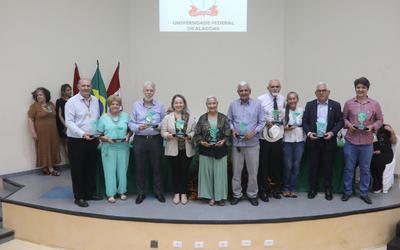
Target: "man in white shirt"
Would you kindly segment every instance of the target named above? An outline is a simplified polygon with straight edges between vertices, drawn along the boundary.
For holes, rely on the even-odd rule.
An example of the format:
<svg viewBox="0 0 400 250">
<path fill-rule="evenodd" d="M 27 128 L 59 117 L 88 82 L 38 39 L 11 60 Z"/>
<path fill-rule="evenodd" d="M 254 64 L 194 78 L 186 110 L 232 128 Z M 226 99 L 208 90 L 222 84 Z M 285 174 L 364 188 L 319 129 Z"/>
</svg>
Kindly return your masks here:
<svg viewBox="0 0 400 250">
<path fill-rule="evenodd" d="M 271 140 L 269 141 L 265 139 L 263 133 L 261 133 L 260 140 L 260 155 L 259 160 L 258 183 L 259 190 L 258 193 L 261 200 L 265 202 L 269 202 L 268 193 L 271 192 L 269 184 L 273 190 L 273 197 L 277 199 L 281 198 L 280 194 L 278 194 L 277 190 L 280 180 L 280 172 L 282 149 L 282 136 L 276 140 Z M 270 122 L 274 120 L 272 114 L 274 110 L 282 111 L 285 105 L 285 98 L 279 94 L 281 87 L 280 81 L 275 79 L 270 81 L 268 87 L 269 93 L 260 96 L 256 99 L 261 103 L 266 119 L 266 125 L 269 129 L 274 125 Z M 282 114 L 281 112 L 279 115 L 279 120 L 281 120 Z M 267 180 L 269 175 L 271 183 Z"/>
<path fill-rule="evenodd" d="M 95 190 L 95 180 L 97 161 L 97 146 L 93 134 L 97 131 L 96 127 L 100 116 L 98 100 L 95 96 L 90 95 L 92 86 L 91 81 L 85 78 L 81 78 L 78 83 L 79 93 L 68 100 L 65 107 L 65 123 L 67 127 L 68 145 L 72 183 L 75 200 L 75 204 L 81 207 L 88 207 L 89 205 L 85 200 L 102 200 L 103 198 L 94 194 Z"/>
</svg>

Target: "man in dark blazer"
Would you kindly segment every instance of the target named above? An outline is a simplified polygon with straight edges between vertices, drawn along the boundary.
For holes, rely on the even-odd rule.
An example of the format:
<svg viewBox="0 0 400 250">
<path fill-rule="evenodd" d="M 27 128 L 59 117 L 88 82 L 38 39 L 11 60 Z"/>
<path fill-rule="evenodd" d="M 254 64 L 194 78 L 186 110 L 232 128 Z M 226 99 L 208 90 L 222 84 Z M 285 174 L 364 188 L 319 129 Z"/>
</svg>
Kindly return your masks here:
<svg viewBox="0 0 400 250">
<path fill-rule="evenodd" d="M 340 103 L 332 100 L 328 99 L 330 91 L 327 83 L 321 82 L 317 84 L 315 94 L 317 99 L 307 103 L 303 117 L 303 129 L 307 136 L 306 147 L 309 148 L 310 156 L 310 173 L 309 182 L 311 190 L 308 194 L 308 198 L 312 199 L 316 196 L 318 189 L 318 170 L 320 165 L 322 163 L 324 175 L 325 197 L 328 201 L 333 199 L 332 190 L 333 165 L 334 157 L 334 153 L 337 146 L 336 135 L 343 126 L 343 116 Z"/>
</svg>

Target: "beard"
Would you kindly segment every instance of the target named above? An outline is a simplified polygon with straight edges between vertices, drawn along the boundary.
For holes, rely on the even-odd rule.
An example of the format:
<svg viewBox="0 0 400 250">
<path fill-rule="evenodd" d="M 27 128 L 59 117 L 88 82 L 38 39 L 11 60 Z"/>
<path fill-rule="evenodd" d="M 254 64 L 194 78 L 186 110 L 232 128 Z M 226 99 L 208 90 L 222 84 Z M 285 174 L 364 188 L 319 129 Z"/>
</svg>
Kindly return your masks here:
<svg viewBox="0 0 400 250">
<path fill-rule="evenodd" d="M 278 97 L 279 92 L 272 92 L 272 96 L 276 97 L 277 95 Z"/>
<path fill-rule="evenodd" d="M 144 97 L 144 100 L 147 101 L 152 101 L 154 99 L 152 98 L 148 98 Z"/>
</svg>

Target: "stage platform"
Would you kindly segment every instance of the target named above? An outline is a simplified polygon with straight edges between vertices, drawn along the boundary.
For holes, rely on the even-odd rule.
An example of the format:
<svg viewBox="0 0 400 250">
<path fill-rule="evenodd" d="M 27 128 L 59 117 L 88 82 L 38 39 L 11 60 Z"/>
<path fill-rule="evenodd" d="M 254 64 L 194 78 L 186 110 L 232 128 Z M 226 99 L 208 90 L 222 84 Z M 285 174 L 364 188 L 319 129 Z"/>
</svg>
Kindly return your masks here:
<svg viewBox="0 0 400 250">
<path fill-rule="evenodd" d="M 270 199 L 268 203 L 260 201 L 259 206 L 252 206 L 245 198 L 237 206 L 231 206 L 228 201 L 225 206 L 209 206 L 207 201 L 190 201 L 185 205 L 173 205 L 171 192 L 166 194 L 167 203 L 159 203 L 150 193 L 141 205 L 135 205 L 136 195 L 129 195 L 127 201 L 122 201 L 118 198 L 113 205 L 106 200 L 100 201 L 88 201 L 89 208 L 80 208 L 74 204 L 69 167 L 61 167 L 61 177 L 52 177 L 43 175 L 40 169 L 4 176 L 6 189 L 1 191 L 3 211 L 3 227 L 8 230 L 15 230 L 15 238 L 67 249 L 150 249 L 150 240 L 157 240 L 159 249 L 174 249 L 172 241 L 180 241 L 184 249 L 194 249 L 195 242 L 203 242 L 205 249 L 219 249 L 219 242 L 228 241 L 228 249 L 243 249 L 242 240 L 251 240 L 251 249 L 359 249 L 384 245 L 394 237 L 396 224 L 400 219 L 400 192 L 398 178 L 387 194 L 369 194 L 374 204 L 368 205 L 354 194 L 347 203 L 340 200 L 341 194 L 335 194 L 332 201 L 325 200 L 324 193 L 319 193 L 317 197 L 311 200 L 307 198 L 307 193 L 299 193 L 299 198 Z M 265 246 L 266 242 L 270 244 L 273 240 L 273 246 Z"/>
</svg>

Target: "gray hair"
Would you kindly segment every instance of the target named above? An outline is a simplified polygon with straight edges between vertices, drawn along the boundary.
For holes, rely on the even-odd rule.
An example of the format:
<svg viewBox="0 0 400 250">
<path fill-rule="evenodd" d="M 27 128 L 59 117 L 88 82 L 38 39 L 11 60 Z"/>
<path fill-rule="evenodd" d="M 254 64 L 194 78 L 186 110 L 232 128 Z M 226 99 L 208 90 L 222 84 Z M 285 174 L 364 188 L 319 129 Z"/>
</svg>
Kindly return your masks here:
<svg viewBox="0 0 400 250">
<path fill-rule="evenodd" d="M 156 87 L 154 83 L 150 81 L 145 81 L 144 85 L 143 86 L 143 92 L 145 88 L 148 84 L 149 85 L 152 86 L 152 87 L 154 91 L 155 94 L 156 90 Z"/>
<path fill-rule="evenodd" d="M 91 85 L 91 80 L 87 78 L 83 78 L 79 79 L 79 80 L 77 85 L 80 86 L 81 81 L 88 81 Z"/>
<path fill-rule="evenodd" d="M 281 82 L 277 79 L 271 79 L 268 84 L 269 87 L 269 84 L 273 81 L 278 81 L 279 83 Z"/>
<path fill-rule="evenodd" d="M 211 95 L 207 97 L 206 100 L 206 105 L 208 101 L 208 100 L 212 98 L 213 98 L 217 101 L 215 102 L 218 102 L 217 98 L 213 95 Z"/>
<path fill-rule="evenodd" d="M 318 84 L 317 82 L 316 89 L 317 92 L 318 86 L 323 85 L 325 85 L 327 90 L 329 91 L 329 88 L 328 83 L 324 82 L 319 82 Z"/>
<path fill-rule="evenodd" d="M 249 83 L 244 81 L 243 81 L 239 83 L 237 87 L 238 92 L 240 87 L 248 86 L 248 87 L 251 92 L 251 88 Z"/>
</svg>

